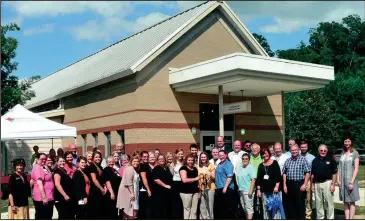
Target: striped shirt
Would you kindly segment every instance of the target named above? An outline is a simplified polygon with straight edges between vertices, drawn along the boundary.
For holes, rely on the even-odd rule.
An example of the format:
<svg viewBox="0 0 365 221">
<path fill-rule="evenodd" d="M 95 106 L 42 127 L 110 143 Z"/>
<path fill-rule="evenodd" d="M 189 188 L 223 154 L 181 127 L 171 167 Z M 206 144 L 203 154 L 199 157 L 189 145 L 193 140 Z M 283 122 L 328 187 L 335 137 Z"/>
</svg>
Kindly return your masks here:
<svg viewBox="0 0 365 221">
<path fill-rule="evenodd" d="M 283 172 L 283 174 L 286 174 L 287 180 L 294 181 L 299 181 L 304 180 L 305 176 L 306 173 L 310 173 L 311 171 L 310 167 L 307 161 L 303 156 L 299 155 L 295 158 L 291 157 L 292 158 L 287 159 L 284 165 Z"/>
</svg>

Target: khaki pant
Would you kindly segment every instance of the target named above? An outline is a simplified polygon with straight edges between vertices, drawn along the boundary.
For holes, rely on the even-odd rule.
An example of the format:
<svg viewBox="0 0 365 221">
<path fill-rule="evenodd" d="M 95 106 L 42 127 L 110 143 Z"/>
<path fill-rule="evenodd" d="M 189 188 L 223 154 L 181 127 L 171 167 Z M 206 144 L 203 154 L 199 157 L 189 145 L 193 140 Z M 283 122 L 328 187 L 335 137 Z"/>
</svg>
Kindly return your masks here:
<svg viewBox="0 0 365 221">
<path fill-rule="evenodd" d="M 194 193 L 188 194 L 184 193 L 180 193 L 180 196 L 182 200 L 184 211 L 184 219 L 197 219 L 197 209 L 199 197 L 199 193 Z"/>
<path fill-rule="evenodd" d="M 201 220 L 210 219 L 214 219 L 213 211 L 214 199 L 215 190 L 203 190 L 201 194 L 200 213 L 200 218 Z"/>
<path fill-rule="evenodd" d="M 312 211 L 312 198 L 311 183 L 309 180 L 306 187 L 306 197 L 305 201 L 306 209 L 306 219 L 311 219 Z"/>
<path fill-rule="evenodd" d="M 317 219 L 323 219 L 325 218 L 324 213 L 324 209 L 326 209 L 327 215 L 326 219 L 334 219 L 334 193 L 330 191 L 331 182 L 330 180 L 322 183 L 315 183 L 315 198 L 317 215 Z"/>
</svg>

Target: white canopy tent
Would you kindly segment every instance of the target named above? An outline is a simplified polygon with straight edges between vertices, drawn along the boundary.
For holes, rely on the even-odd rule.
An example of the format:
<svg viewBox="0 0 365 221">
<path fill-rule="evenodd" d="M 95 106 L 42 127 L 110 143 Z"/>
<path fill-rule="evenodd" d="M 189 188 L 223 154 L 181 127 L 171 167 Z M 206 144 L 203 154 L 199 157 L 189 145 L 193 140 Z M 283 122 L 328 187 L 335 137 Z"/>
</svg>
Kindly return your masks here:
<svg viewBox="0 0 365 221">
<path fill-rule="evenodd" d="M 1 141 L 14 140 L 28 140 L 45 139 L 49 139 L 67 137 L 72 137 L 76 138 L 77 134 L 76 129 L 77 128 L 64 125 L 45 118 L 39 115 L 28 110 L 19 104 L 14 107 L 11 110 L 1 117 Z"/>
<path fill-rule="evenodd" d="M 41 116 L 28 110 L 22 106 L 18 104 L 1 117 L 1 141 L 18 140 L 33 140 L 48 139 L 52 139 L 52 149 L 53 147 L 53 139 L 56 138 L 68 137 L 72 137 L 76 139 L 77 133 L 76 128 L 64 125 L 48 119 Z M 2 165 L 2 161 L 1 156 L 0 161 L 0 165 Z M 0 170 L 0 181 L 2 176 Z M 0 146 L 1 153 L 3 153 L 1 149 Z M 1 181 L 0 184 L 1 187 Z"/>
</svg>

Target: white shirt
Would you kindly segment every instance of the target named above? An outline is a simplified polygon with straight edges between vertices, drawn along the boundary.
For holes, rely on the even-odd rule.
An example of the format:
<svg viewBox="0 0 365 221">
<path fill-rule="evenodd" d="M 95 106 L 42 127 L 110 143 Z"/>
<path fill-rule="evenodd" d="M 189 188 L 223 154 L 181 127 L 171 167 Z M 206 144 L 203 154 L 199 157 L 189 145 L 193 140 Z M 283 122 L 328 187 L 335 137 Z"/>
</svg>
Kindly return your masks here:
<svg viewBox="0 0 365 221">
<path fill-rule="evenodd" d="M 173 181 L 181 181 L 181 177 L 179 171 L 182 166 L 183 165 L 178 163 L 174 166 L 173 171 Z"/>
<path fill-rule="evenodd" d="M 290 158 L 291 157 L 287 155 L 289 154 L 281 153 L 283 154 L 279 157 L 278 157 L 275 155 L 271 157 L 271 159 L 275 160 L 278 162 L 281 172 L 281 176 L 283 173 L 283 168 L 286 161 L 286 160 Z"/>
<path fill-rule="evenodd" d="M 216 159 L 218 160 L 214 163 L 214 159 L 210 159 L 209 162 L 215 166 L 216 168 L 217 166 L 220 162 L 220 159 Z"/>
<path fill-rule="evenodd" d="M 242 164 L 242 155 L 247 152 L 241 150 L 240 151 L 236 153 L 235 151 L 230 152 L 228 155 L 229 160 L 230 160 L 233 165 L 234 169 L 232 170 L 235 171 L 235 168 L 241 164 Z"/>
</svg>

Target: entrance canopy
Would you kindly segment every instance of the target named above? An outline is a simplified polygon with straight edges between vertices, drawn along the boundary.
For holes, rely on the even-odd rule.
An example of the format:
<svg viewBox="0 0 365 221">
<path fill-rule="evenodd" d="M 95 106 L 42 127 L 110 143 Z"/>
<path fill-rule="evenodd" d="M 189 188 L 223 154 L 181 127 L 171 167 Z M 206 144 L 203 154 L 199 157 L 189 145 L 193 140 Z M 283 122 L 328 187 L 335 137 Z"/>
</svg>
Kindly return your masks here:
<svg viewBox="0 0 365 221">
<path fill-rule="evenodd" d="M 224 136 L 224 122 L 223 117 L 225 113 L 251 112 L 251 105 L 250 101 L 241 102 L 228 105 L 224 105 L 223 100 L 224 94 L 230 94 L 234 96 L 259 97 L 277 94 L 284 92 L 290 92 L 314 89 L 323 87 L 334 79 L 334 67 L 281 59 L 241 53 L 232 54 L 178 69 L 170 68 L 169 83 L 177 92 L 184 92 L 210 94 L 219 94 L 219 126 L 220 136 Z"/>
<path fill-rule="evenodd" d="M 76 128 L 64 125 L 45 118 L 24 108 L 24 107 L 18 104 L 14 107 L 11 110 L 1 117 L 1 141 L 12 140 L 26 140 L 47 139 L 67 137 L 76 137 L 77 135 Z"/>
<path fill-rule="evenodd" d="M 236 53 L 221 57 L 178 69 L 170 68 L 170 74 L 169 78 L 170 84 L 177 92 L 185 92 L 209 94 L 219 94 L 218 86 L 222 86 L 223 94 L 229 93 L 233 96 L 240 96 L 255 97 L 266 96 L 276 94 L 283 92 L 292 92 L 319 88 L 324 86 L 334 79 L 334 68 L 329 66 L 320 65 L 281 59 L 241 53 Z"/>
</svg>

